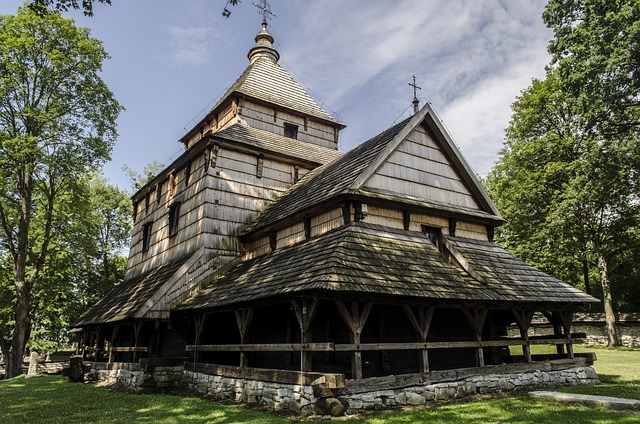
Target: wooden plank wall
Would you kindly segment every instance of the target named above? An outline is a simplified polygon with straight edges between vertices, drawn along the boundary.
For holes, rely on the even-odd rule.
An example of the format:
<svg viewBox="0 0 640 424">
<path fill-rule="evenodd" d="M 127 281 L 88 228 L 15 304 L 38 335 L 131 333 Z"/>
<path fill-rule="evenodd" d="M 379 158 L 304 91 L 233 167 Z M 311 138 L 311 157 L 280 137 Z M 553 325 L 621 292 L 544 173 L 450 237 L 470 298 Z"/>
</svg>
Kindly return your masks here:
<svg viewBox="0 0 640 424">
<path fill-rule="evenodd" d="M 236 109 L 234 103 L 231 103 L 218 113 L 218 121 L 213 117 L 208 121 L 203 123 L 201 127 L 187 142 L 186 148 L 190 147 L 204 136 L 205 134 L 217 131 L 224 128 L 233 122 L 233 119 L 236 115 Z"/>
<path fill-rule="evenodd" d="M 311 119 L 307 119 L 307 124 L 305 130 L 305 121 L 303 117 L 282 111 L 278 111 L 274 113 L 276 109 L 245 100 L 241 104 L 240 115 L 247 123 L 251 127 L 260 129 L 284 136 L 284 123 L 296 125 L 298 128 L 298 135 L 297 139 L 303 141 L 329 148 L 337 149 L 337 140 L 335 136 L 334 127 L 315 121 Z"/>
<path fill-rule="evenodd" d="M 258 171 L 258 156 L 225 148 L 219 148 L 215 169 L 211 167 L 205 172 L 203 154 L 192 160 L 189 183 L 185 185 L 186 169 L 176 171 L 176 186 L 172 197 L 169 193 L 169 180 L 165 180 L 161 187 L 161 198 L 158 204 L 155 190 L 149 194 L 149 202 L 139 201 L 137 218 L 134 227 L 127 278 L 194 251 L 201 246 L 216 250 L 222 255 L 232 257 L 238 254 L 238 244 L 231 238 L 273 199 L 293 185 L 294 181 L 294 165 L 267 158 L 261 159 L 261 175 Z M 181 201 L 178 231 L 174 237 L 168 237 L 168 221 L 169 207 L 176 199 Z M 142 251 L 143 225 L 152 223 L 151 245 L 146 253 Z M 309 172 L 308 168 L 298 167 L 299 176 Z"/>
<path fill-rule="evenodd" d="M 474 198 L 437 144 L 422 128 L 416 128 L 398 147 L 388 159 L 366 183 L 365 186 L 384 190 L 395 193 L 408 195 L 452 205 L 469 208 L 480 209 Z"/>
<path fill-rule="evenodd" d="M 171 261 L 197 249 L 202 243 L 202 237 L 211 230 L 211 223 L 206 218 L 206 204 L 204 200 L 204 194 L 206 187 L 206 174 L 204 168 L 204 155 L 200 155 L 192 160 L 188 185 L 186 181 L 186 168 L 176 170 L 175 175 L 176 184 L 172 196 L 170 188 L 171 181 L 165 178 L 160 186 L 160 199 L 159 203 L 156 188 L 150 188 L 147 201 L 140 201 L 137 206 L 138 211 L 134 225 L 128 263 L 126 278 L 142 273 L 162 263 Z M 169 206 L 176 201 L 180 201 L 180 216 L 178 222 L 178 232 L 174 237 L 168 237 Z M 142 251 L 143 226 L 150 223 L 152 228 L 149 248 L 146 252 Z"/>
</svg>

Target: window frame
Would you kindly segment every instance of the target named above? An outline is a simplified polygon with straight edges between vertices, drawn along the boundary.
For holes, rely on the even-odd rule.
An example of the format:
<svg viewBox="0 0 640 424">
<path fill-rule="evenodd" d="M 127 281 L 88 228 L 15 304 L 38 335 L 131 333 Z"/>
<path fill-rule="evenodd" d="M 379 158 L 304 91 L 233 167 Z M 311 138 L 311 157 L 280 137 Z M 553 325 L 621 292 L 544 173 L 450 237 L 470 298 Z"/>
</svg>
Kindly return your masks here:
<svg viewBox="0 0 640 424">
<path fill-rule="evenodd" d="M 174 237 L 178 232 L 179 228 L 180 208 L 181 202 L 174 202 L 169 206 L 168 217 L 168 237 Z"/>
<path fill-rule="evenodd" d="M 148 222 L 143 224 L 142 229 L 142 252 L 147 252 L 149 249 L 151 244 L 150 242 L 152 230 L 152 226 L 153 222 Z"/>
</svg>

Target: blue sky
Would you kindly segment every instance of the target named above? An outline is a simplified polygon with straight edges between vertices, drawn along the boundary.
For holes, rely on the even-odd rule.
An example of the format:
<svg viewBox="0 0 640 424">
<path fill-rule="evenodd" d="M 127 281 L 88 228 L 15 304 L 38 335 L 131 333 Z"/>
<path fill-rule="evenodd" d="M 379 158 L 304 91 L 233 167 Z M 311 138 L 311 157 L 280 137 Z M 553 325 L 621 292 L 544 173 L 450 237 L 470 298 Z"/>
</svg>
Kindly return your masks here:
<svg viewBox="0 0 640 424">
<path fill-rule="evenodd" d="M 334 113 L 348 127 L 341 132 L 340 150 L 345 151 L 375 135 L 410 113 L 412 89 L 408 84 L 416 75 L 421 103 L 430 101 L 473 169 L 480 175 L 486 174 L 497 158 L 510 117 L 510 106 L 519 92 L 530 84 L 532 78 L 544 76 L 544 67 L 549 61 L 546 46 L 552 35 L 540 18 L 547 0 L 270 0 L 271 6 L 277 16 L 270 21 L 269 27 L 281 56 L 280 64 L 330 113 Z M 111 58 L 104 64 L 103 79 L 126 109 L 118 121 L 119 138 L 104 173 L 111 181 L 128 190 L 130 184 L 121 168 L 125 164 L 141 172 L 145 164 L 155 160 L 168 164 L 181 153 L 179 138 L 212 106 L 248 65 L 247 54 L 260 27 L 261 16 L 249 0 L 233 8 L 230 20 L 220 16 L 226 0 L 112 0 L 113 6 L 96 5 L 94 17 L 88 18 L 75 11 L 64 15 L 91 29 L 92 36 L 102 40 Z M 14 13 L 23 0 L 1 0 L 0 14 Z"/>
</svg>

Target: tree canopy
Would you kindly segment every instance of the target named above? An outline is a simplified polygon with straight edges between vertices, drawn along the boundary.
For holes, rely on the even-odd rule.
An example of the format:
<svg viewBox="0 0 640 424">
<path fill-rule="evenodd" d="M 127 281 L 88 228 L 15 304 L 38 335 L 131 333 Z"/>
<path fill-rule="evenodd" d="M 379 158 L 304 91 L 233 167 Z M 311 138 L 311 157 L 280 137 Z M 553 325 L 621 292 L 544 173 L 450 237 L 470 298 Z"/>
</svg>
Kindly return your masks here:
<svg viewBox="0 0 640 424">
<path fill-rule="evenodd" d="M 506 141 L 498 161 L 486 180 L 488 188 L 508 222 L 498 233 L 502 243 L 536 265 L 566 281 L 591 291 L 590 278 L 599 281 L 601 289 L 594 292 L 602 297 L 610 345 L 617 345 L 614 307 L 639 307 L 638 302 L 625 295 L 629 290 L 629 282 L 637 279 L 640 275 L 633 263 L 640 255 L 638 234 L 640 226 L 640 145 L 638 73 L 639 55 L 640 4 L 636 1 L 574 0 L 551 0 L 544 14 L 544 21 L 554 30 L 555 36 L 548 47 L 553 57 L 544 80 L 535 80 L 514 102 L 512 119 L 506 133 Z"/>
<path fill-rule="evenodd" d="M 75 203 L 82 178 L 108 160 L 116 135 L 116 120 L 122 108 L 100 77 L 102 62 L 108 57 L 100 41 L 90 37 L 88 29 L 75 27 L 72 21 L 50 12 L 36 13 L 28 8 L 21 8 L 16 15 L 0 16 L 0 214 L 2 254 L 11 261 L 14 296 L 14 318 L 6 376 L 18 375 L 25 344 L 29 337 L 32 314 L 32 292 L 41 280 L 51 249 L 67 228 L 69 210 Z"/>
</svg>

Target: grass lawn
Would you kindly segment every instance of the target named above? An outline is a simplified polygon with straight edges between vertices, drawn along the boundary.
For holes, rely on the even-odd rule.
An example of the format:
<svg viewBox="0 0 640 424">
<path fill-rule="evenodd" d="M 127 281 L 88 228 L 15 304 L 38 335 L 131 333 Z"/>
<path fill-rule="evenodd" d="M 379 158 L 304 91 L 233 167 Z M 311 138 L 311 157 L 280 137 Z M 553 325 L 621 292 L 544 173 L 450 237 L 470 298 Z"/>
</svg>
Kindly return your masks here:
<svg viewBox="0 0 640 424">
<path fill-rule="evenodd" d="M 265 423 L 287 423 L 285 419 L 235 406 L 222 405 L 196 398 L 164 395 L 136 395 L 117 393 L 93 386 L 77 383 L 71 383 L 63 376 L 43 376 L 27 379 L 20 377 L 5 381 L 0 381 L 0 422 L 4 424 L 77 423 L 232 423 L 260 424 Z"/>
<path fill-rule="evenodd" d="M 0 422 L 4 424 L 73 423 L 228 423 L 285 423 L 295 421 L 234 406 L 216 404 L 201 399 L 163 395 L 132 395 L 115 393 L 93 386 L 67 382 L 66 378 L 55 376 L 42 376 L 37 378 L 27 379 L 20 377 L 6 381 L 0 381 Z M 375 414 L 358 418 L 340 419 L 338 423 L 364 423 L 368 424 L 425 422 L 436 423 L 536 423 L 640 423 L 640 410 L 628 411 L 617 411 L 596 406 L 557 402 L 548 400 L 534 400 L 524 395 L 485 398 L 472 402 L 459 402 L 441 403 L 424 408 L 400 412 L 395 411 Z M 599 359 L 594 366 L 605 384 L 598 386 L 575 387 L 562 389 L 569 392 L 626 397 L 640 400 L 640 350 L 613 350 L 601 348 L 578 347 L 576 351 L 595 351 Z"/>
</svg>

